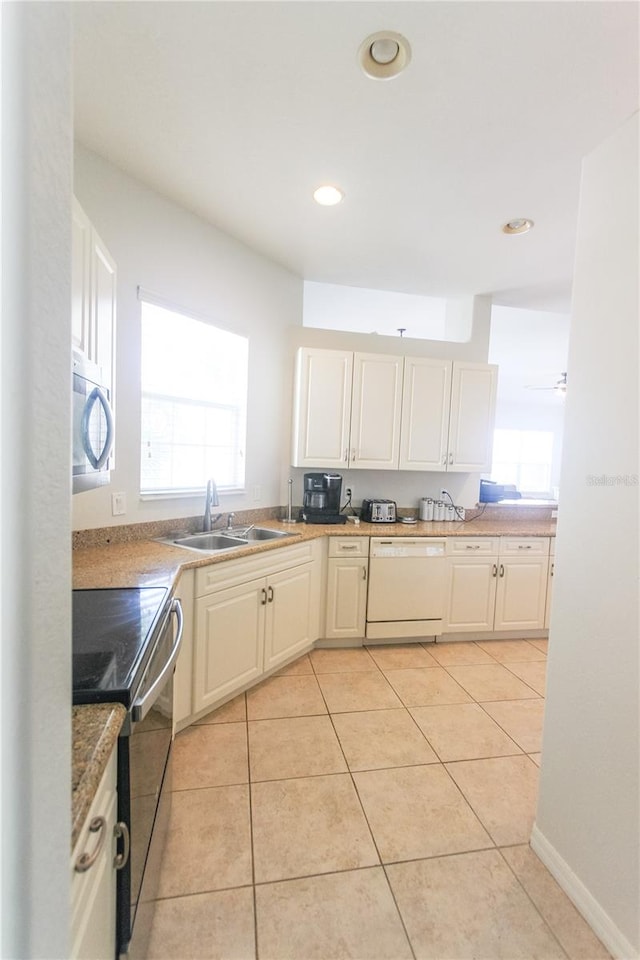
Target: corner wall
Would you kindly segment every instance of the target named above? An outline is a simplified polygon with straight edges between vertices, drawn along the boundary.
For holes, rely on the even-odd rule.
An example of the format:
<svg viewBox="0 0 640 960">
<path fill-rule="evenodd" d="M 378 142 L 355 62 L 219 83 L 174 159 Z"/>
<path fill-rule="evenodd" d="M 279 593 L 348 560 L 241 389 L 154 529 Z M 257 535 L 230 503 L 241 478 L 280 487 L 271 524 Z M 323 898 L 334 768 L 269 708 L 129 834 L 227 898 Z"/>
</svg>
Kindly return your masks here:
<svg viewBox="0 0 640 960">
<path fill-rule="evenodd" d="M 561 486 L 562 502 L 558 521 L 555 580 L 548 663 L 548 682 L 538 812 L 531 844 L 579 908 L 614 956 L 628 960 L 640 952 L 640 745 L 638 577 L 639 565 L 638 265 L 640 261 L 638 227 L 638 118 L 637 114 L 584 161 L 582 181 L 569 355 L 570 387 L 567 394 Z"/>
<path fill-rule="evenodd" d="M 70 530 L 71 288 L 71 194 L 72 140 L 70 11 L 66 3 L 5 3 L 0 6 L 2 44 L 2 266 L 0 525 L 1 724 L 0 845 L 2 849 L 0 895 L 0 955 L 5 958 L 69 957 L 71 796 L 71 555 Z"/>
</svg>

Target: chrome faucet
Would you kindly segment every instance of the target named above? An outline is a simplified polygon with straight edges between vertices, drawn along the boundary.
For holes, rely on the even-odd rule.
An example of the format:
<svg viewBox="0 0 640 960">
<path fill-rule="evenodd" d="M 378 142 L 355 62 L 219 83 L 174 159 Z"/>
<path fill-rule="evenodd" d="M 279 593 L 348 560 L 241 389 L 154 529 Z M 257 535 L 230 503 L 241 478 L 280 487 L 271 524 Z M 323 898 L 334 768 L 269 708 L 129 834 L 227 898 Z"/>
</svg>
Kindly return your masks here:
<svg viewBox="0 0 640 960">
<path fill-rule="evenodd" d="M 231 530 L 233 527 L 233 522 L 235 518 L 235 513 L 233 512 L 229 512 L 227 519 L 227 523 L 226 528 L 227 530 Z"/>
<path fill-rule="evenodd" d="M 203 531 L 211 531 L 214 524 L 221 514 L 213 517 L 212 512 L 213 507 L 219 506 L 219 501 L 216 483 L 212 477 L 207 484 L 205 504 L 205 509 L 203 521 Z"/>
</svg>

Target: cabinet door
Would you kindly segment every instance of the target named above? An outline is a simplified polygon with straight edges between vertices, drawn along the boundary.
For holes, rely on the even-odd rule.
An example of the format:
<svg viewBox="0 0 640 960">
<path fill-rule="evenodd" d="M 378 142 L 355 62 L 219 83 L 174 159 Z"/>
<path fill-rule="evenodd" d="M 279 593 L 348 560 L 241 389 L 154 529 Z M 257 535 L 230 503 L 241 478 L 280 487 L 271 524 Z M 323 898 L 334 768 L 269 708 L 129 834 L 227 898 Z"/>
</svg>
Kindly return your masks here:
<svg viewBox="0 0 640 960">
<path fill-rule="evenodd" d="M 351 405 L 353 354 L 349 352 L 304 348 L 298 350 L 296 370 L 294 405 L 292 465 L 301 467 L 334 468 L 347 467 Z"/>
<path fill-rule="evenodd" d="M 356 354 L 354 359 L 350 451 L 350 466 L 355 469 L 398 469 L 399 457 L 403 366 L 403 357 L 378 354 Z"/>
<path fill-rule="evenodd" d="M 110 960 L 115 956 L 116 942 L 116 873 L 114 865 L 114 857 L 116 853 L 115 829 L 117 800 L 116 785 L 116 755 L 115 750 L 109 761 L 72 856 L 71 899 L 71 960 Z M 92 866 L 85 872 L 77 872 L 75 866 L 82 853 L 92 854 L 101 841 L 102 847 Z M 90 832 L 89 825 L 94 817 L 103 817 L 104 821 L 101 830 L 95 833 Z"/>
<path fill-rule="evenodd" d="M 195 620 L 193 710 L 198 712 L 260 676 L 263 666 L 265 611 L 267 599 L 266 580 L 262 578 L 236 587 L 226 589 L 195 600 Z"/>
<path fill-rule="evenodd" d="M 469 632 L 493 630 L 498 566 L 498 557 L 478 557 L 449 558 L 446 613 L 443 632 Z"/>
<path fill-rule="evenodd" d="M 479 472 L 490 471 L 491 466 L 497 383 L 497 366 L 460 362 L 453 362 L 453 368 L 447 470 L 457 472 Z"/>
<path fill-rule="evenodd" d="M 72 211 L 72 346 L 90 360 L 94 360 L 95 352 L 95 334 L 92 328 L 91 293 L 91 237 L 92 229 L 90 221 L 74 197 Z"/>
<path fill-rule="evenodd" d="M 495 630 L 537 629 L 544 626 L 547 585 L 548 557 L 509 558 L 501 556 L 499 562 L 498 586 L 496 595 Z"/>
<path fill-rule="evenodd" d="M 264 670 L 266 671 L 291 658 L 297 652 L 308 648 L 315 639 L 312 634 L 313 606 L 313 576 L 315 564 L 309 563 L 269 576 L 267 583 L 267 615 L 265 631 L 264 658 Z"/>
<path fill-rule="evenodd" d="M 551 606 L 552 602 L 553 584 L 555 561 L 552 556 L 549 561 L 549 569 L 547 581 L 547 588 L 545 610 L 544 627 L 549 630 L 550 624 Z"/>
<path fill-rule="evenodd" d="M 451 394 L 452 363 L 448 361 L 406 357 L 404 363 L 404 374 L 399 469 L 404 470 L 417 470 L 440 471 L 446 470 Z"/>
<path fill-rule="evenodd" d="M 93 358 L 101 370 L 101 382 L 110 388 L 112 407 L 114 403 L 116 288 L 116 266 L 98 235 L 93 230 L 91 245 L 91 284 L 92 326 L 95 331 L 95 354 Z"/>
<path fill-rule="evenodd" d="M 360 638 L 365 637 L 368 564 L 367 558 L 329 559 L 328 566 L 326 621 L 326 638 Z"/>
</svg>

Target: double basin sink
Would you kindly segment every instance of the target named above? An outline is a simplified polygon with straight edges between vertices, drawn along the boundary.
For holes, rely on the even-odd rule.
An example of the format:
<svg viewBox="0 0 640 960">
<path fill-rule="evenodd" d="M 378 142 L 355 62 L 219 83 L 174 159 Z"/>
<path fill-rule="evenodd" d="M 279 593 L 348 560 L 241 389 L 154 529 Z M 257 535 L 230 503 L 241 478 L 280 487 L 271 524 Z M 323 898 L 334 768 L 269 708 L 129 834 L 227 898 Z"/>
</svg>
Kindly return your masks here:
<svg viewBox="0 0 640 960">
<path fill-rule="evenodd" d="M 161 538 L 162 542 L 201 552 L 211 553 L 232 550 L 244 547 L 251 543 L 283 539 L 293 536 L 288 532 L 253 526 L 249 527 L 233 528 L 212 532 L 207 532 L 173 538 Z"/>
</svg>

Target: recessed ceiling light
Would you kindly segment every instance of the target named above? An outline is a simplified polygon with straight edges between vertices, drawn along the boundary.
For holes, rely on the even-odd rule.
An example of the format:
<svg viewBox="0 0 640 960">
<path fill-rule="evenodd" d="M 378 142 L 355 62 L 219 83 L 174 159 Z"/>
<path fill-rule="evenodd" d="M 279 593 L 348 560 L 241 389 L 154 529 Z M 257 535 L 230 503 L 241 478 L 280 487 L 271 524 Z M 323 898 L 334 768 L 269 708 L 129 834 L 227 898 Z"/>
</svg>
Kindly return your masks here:
<svg viewBox="0 0 640 960">
<path fill-rule="evenodd" d="M 383 80 L 393 78 L 403 71 L 409 63 L 411 58 L 411 49 L 407 40 L 400 34 L 389 31 L 381 31 L 367 37 L 360 46 L 358 53 L 358 60 L 365 74 L 371 78 Z"/>
<path fill-rule="evenodd" d="M 503 232 L 510 235 L 527 233 L 534 225 L 532 220 L 525 218 L 516 218 L 505 223 L 502 228 Z"/>
<path fill-rule="evenodd" d="M 316 202 L 321 205 L 330 206 L 338 204 L 343 200 L 344 196 L 343 191 L 336 187 L 331 185 L 322 185 L 314 191 L 313 196 Z"/>
</svg>

